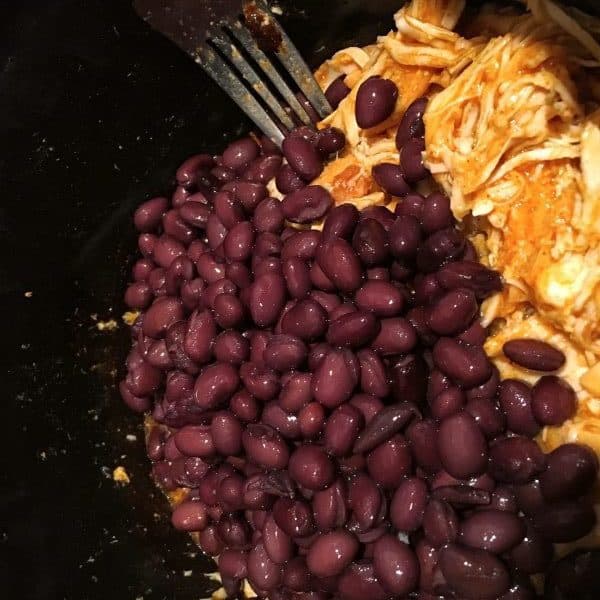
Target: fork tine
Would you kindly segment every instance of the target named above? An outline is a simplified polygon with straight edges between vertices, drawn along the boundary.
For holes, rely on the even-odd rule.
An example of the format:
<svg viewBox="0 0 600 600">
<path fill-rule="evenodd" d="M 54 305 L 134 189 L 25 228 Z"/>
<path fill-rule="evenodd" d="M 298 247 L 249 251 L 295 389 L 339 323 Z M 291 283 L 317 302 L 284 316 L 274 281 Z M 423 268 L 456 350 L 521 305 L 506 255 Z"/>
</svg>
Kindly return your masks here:
<svg viewBox="0 0 600 600">
<path fill-rule="evenodd" d="M 282 95 L 290 107 L 305 125 L 311 124 L 311 119 L 292 91 L 275 68 L 265 53 L 260 49 L 255 40 L 248 30 L 240 23 L 236 21 L 232 23 L 226 23 L 226 25 L 234 36 L 244 47 L 268 77 Z"/>
<path fill-rule="evenodd" d="M 311 71 L 290 39 L 274 17 L 264 0 L 255 0 L 256 6 L 266 13 L 273 26 L 277 29 L 281 36 L 281 42 L 276 51 L 277 56 L 286 68 L 302 91 L 321 117 L 324 118 L 332 112 L 332 108 L 316 81 Z"/>
<path fill-rule="evenodd" d="M 235 66 L 250 85 L 262 98 L 286 128 L 290 130 L 294 128 L 294 124 L 292 120 L 268 88 L 260 78 L 252 67 L 244 58 L 235 46 L 216 32 L 212 31 L 208 37 Z"/>
<path fill-rule="evenodd" d="M 273 120 L 254 97 L 239 80 L 226 63 L 207 45 L 198 49 L 198 56 L 197 61 L 213 79 L 236 103 L 251 120 L 273 141 L 280 147 L 285 136 Z"/>
</svg>

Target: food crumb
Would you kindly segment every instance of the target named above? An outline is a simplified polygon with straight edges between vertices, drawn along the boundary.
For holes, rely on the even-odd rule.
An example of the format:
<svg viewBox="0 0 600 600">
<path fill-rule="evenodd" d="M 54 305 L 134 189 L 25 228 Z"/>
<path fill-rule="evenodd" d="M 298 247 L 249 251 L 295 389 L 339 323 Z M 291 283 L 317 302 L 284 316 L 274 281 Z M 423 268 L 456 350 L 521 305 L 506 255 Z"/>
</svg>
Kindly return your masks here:
<svg viewBox="0 0 600 600">
<path fill-rule="evenodd" d="M 183 572 L 183 576 L 186 577 L 191 577 L 191 576 L 193 572 L 192 570 L 184 570 Z"/>
<path fill-rule="evenodd" d="M 279 15 L 283 15 L 283 11 L 281 7 L 277 5 L 273 5 L 272 7 L 271 5 L 271 12 L 274 14 Z"/>
<path fill-rule="evenodd" d="M 118 329 L 118 324 L 115 319 L 111 319 L 107 321 L 98 321 L 96 324 L 96 328 L 100 331 L 113 331 L 117 329 Z"/>
<path fill-rule="evenodd" d="M 127 311 L 122 315 L 122 319 L 126 324 L 130 326 L 133 325 L 139 315 L 139 311 Z"/>
<path fill-rule="evenodd" d="M 112 477 L 114 481 L 121 484 L 126 485 L 130 483 L 130 479 L 128 474 L 123 466 L 117 466 L 113 471 Z"/>
<path fill-rule="evenodd" d="M 133 434 L 127 434 L 126 436 L 126 440 L 130 442 L 134 442 L 137 441 L 137 436 Z"/>
<path fill-rule="evenodd" d="M 24 294 L 25 297 L 27 298 L 31 298 L 33 296 L 33 292 L 31 291 L 26 291 Z"/>
</svg>

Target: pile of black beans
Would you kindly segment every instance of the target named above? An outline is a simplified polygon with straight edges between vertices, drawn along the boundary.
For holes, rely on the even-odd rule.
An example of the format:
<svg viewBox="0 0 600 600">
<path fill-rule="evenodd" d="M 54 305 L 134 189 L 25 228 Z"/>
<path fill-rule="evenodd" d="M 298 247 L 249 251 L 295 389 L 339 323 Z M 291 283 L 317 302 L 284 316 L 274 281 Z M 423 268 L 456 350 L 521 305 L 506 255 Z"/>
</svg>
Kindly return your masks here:
<svg viewBox="0 0 600 600">
<path fill-rule="evenodd" d="M 260 597 L 275 600 L 384 600 L 390 598 L 534 599 L 530 576 L 547 570 L 553 558 L 553 542 L 570 542 L 590 532 L 596 521 L 588 496 L 599 469 L 595 454 L 585 446 L 569 443 L 545 455 L 533 439 L 543 425 L 558 425 L 573 415 L 577 398 L 567 383 L 552 373 L 565 362 L 561 352 L 541 342 L 521 339 L 506 345 L 505 354 L 520 365 L 546 373 L 534 387 L 517 380 L 502 380 L 482 348 L 487 335 L 479 320 L 479 303 L 502 287 L 499 275 L 479 263 L 474 249 L 453 220 L 448 198 L 439 192 L 423 198 L 410 187 L 427 175 L 421 160 L 425 99 L 411 105 L 398 131 L 401 163 L 375 166 L 376 181 L 399 200 L 394 213 L 382 205 L 359 211 L 350 204 L 335 205 L 326 189 L 311 184 L 330 155 L 344 147 L 343 132 L 299 127 L 284 140 L 283 154 L 267 140 L 248 137 L 231 143 L 221 156 L 196 155 L 177 170 L 177 187 L 171 198 L 155 198 L 142 204 L 134 215 L 142 257 L 135 264 L 125 303 L 142 312 L 132 328 L 133 346 L 127 360 L 128 373 L 120 387 L 124 401 L 135 411 L 151 413 L 154 423 L 146 442 L 155 480 L 166 491 L 189 488 L 186 499 L 173 509 L 172 522 L 178 529 L 196 533 L 201 549 L 217 558 L 224 586 L 231 599 L 238 597 L 245 578 Z M 390 114 L 390 82 L 373 77 L 358 91 L 357 121 L 366 128 Z M 266 183 L 274 178 L 285 199 L 269 198 Z M 322 231 L 302 227 L 325 216 Z"/>
</svg>

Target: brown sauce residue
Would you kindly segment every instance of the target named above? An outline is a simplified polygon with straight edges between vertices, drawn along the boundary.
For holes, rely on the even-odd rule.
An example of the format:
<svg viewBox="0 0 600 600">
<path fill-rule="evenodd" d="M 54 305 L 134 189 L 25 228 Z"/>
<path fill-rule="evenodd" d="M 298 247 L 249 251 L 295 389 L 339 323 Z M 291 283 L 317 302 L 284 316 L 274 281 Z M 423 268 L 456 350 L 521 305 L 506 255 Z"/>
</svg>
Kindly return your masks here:
<svg viewBox="0 0 600 600">
<path fill-rule="evenodd" d="M 255 1 L 247 1 L 243 3 L 243 12 L 245 23 L 260 47 L 263 51 L 276 52 L 281 44 L 282 40 L 281 34 L 270 15 L 256 6 Z"/>
</svg>

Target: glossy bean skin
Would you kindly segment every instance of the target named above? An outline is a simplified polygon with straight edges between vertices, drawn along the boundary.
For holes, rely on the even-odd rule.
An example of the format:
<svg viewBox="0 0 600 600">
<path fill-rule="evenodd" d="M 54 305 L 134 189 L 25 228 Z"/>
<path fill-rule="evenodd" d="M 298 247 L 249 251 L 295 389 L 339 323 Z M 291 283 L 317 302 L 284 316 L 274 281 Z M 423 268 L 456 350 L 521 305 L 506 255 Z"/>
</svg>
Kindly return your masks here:
<svg viewBox="0 0 600 600">
<path fill-rule="evenodd" d="M 413 423 L 406 429 L 406 436 L 410 443 L 414 458 L 417 464 L 428 473 L 436 473 L 442 466 L 437 444 L 438 427 L 432 419 L 424 419 Z"/>
<path fill-rule="evenodd" d="M 488 453 L 485 438 L 471 415 L 463 411 L 447 418 L 441 423 L 437 441 L 438 451 L 445 469 L 452 475 L 460 479 L 464 479 L 472 476 L 481 474 L 487 466 Z"/>
<path fill-rule="evenodd" d="M 232 415 L 228 412 L 223 411 L 215 414 L 211 422 L 211 434 L 215 450 L 223 456 L 233 456 L 240 453 L 242 446 L 242 427 L 239 421 Z"/>
<path fill-rule="evenodd" d="M 285 281 L 282 276 L 276 273 L 267 273 L 257 278 L 251 287 L 249 303 L 250 313 L 254 322 L 261 327 L 269 326 L 275 323 L 285 303 Z"/>
<path fill-rule="evenodd" d="M 540 476 L 540 489 L 546 501 L 553 501 L 579 497 L 589 492 L 596 480 L 599 466 L 597 456 L 590 447 L 580 444 L 569 443 L 560 446 L 547 455 L 547 468 Z"/>
<path fill-rule="evenodd" d="M 268 469 L 282 469 L 287 466 L 289 458 L 289 451 L 286 444 L 278 433 L 270 427 L 256 424 L 247 426 L 242 436 L 242 443 L 249 458 L 258 465 Z"/>
<path fill-rule="evenodd" d="M 272 516 L 268 516 L 262 529 L 262 542 L 267 554 L 272 561 L 277 564 L 284 564 L 293 557 L 293 546 L 291 538 L 279 527 Z"/>
<path fill-rule="evenodd" d="M 260 590 L 270 591 L 275 589 L 279 586 L 282 576 L 282 572 L 281 567 L 272 561 L 268 555 L 263 544 L 259 543 L 250 549 L 247 562 L 248 576 L 250 582 Z"/>
<path fill-rule="evenodd" d="M 423 162 L 423 153 L 425 149 L 425 143 L 423 139 L 419 138 L 412 138 L 406 142 L 402 149 L 400 157 L 400 165 L 407 181 L 412 183 L 420 181 L 427 176 L 427 170 Z"/>
<path fill-rule="evenodd" d="M 465 246 L 465 240 L 463 235 L 452 228 L 448 228 L 436 232 L 427 237 L 420 247 L 417 253 L 417 265 L 420 270 L 424 272 L 432 272 L 437 270 L 447 262 L 452 260 L 460 256 L 464 250 Z"/>
<path fill-rule="evenodd" d="M 393 196 L 401 197 L 406 195 L 410 190 L 410 185 L 406 182 L 403 169 L 398 165 L 390 163 L 381 163 L 373 167 L 372 171 L 372 175 L 377 184 L 386 192 Z"/>
<path fill-rule="evenodd" d="M 299 411 L 298 418 L 300 429 L 303 437 L 307 439 L 311 439 L 319 437 L 325 424 L 326 414 L 322 404 L 315 402 L 311 402 Z"/>
<path fill-rule="evenodd" d="M 308 182 L 312 181 L 322 172 L 323 166 L 321 158 L 317 149 L 313 144 L 301 137 L 289 136 L 284 139 L 282 146 L 283 153 L 289 164 L 298 174 L 303 179 Z"/>
<path fill-rule="evenodd" d="M 449 263 L 445 265 L 438 271 L 437 276 L 440 283 L 446 289 L 466 288 L 471 290 L 480 301 L 494 293 L 502 290 L 502 282 L 499 274 L 495 271 L 489 269 L 483 265 L 477 262 L 466 260 L 462 260 Z"/>
<path fill-rule="evenodd" d="M 404 306 L 404 298 L 400 290 L 390 283 L 385 281 L 370 280 L 366 282 L 356 291 L 355 298 L 356 306 L 361 310 L 372 312 L 378 317 L 393 317 L 399 314 Z"/>
<path fill-rule="evenodd" d="M 372 348 L 382 356 L 399 354 L 405 354 L 413 350 L 417 342 L 417 336 L 415 331 L 409 321 L 401 317 L 382 319 L 380 331 L 371 344 Z"/>
<path fill-rule="evenodd" d="M 366 345 L 372 341 L 377 335 L 380 329 L 380 325 L 375 317 L 372 313 L 355 311 L 340 317 L 330 323 L 326 338 L 328 342 L 333 346 L 346 346 L 354 348 Z"/>
<path fill-rule="evenodd" d="M 544 598 L 557 599 L 569 597 L 576 598 L 592 598 L 598 595 L 598 581 L 599 555 L 596 549 L 572 552 L 554 564 L 545 578 Z"/>
<path fill-rule="evenodd" d="M 309 403 L 312 399 L 311 382 L 311 375 L 308 373 L 294 372 L 283 385 L 282 390 L 278 398 L 278 402 L 282 409 L 290 413 L 296 413 Z"/>
<path fill-rule="evenodd" d="M 307 348 L 303 341 L 294 336 L 283 334 L 271 336 L 264 351 L 264 359 L 267 366 L 276 370 L 283 372 L 297 368 L 303 363 L 307 355 Z"/>
<path fill-rule="evenodd" d="M 307 555 L 307 565 L 310 571 L 317 577 L 331 577 L 340 574 L 352 561 L 355 557 L 359 549 L 359 544 L 356 538 L 350 533 L 342 529 L 338 529 L 319 536 L 311 546 Z"/>
<path fill-rule="evenodd" d="M 492 374 L 492 368 L 490 362 L 482 348 L 477 346 L 470 346 L 459 342 L 451 338 L 440 338 L 433 348 L 433 360 L 438 368 L 456 382 L 460 386 L 466 388 L 474 387 L 483 384 Z"/>
<path fill-rule="evenodd" d="M 367 465 L 368 471 L 375 482 L 384 488 L 389 489 L 395 489 L 406 476 L 410 474 L 412 465 L 412 457 L 409 445 L 403 435 L 397 434 L 370 451 L 367 457 Z"/>
<path fill-rule="evenodd" d="M 423 116 L 428 102 L 427 98 L 421 97 L 411 103 L 406 110 L 399 125 L 396 136 L 396 146 L 399 152 L 410 139 L 422 137 L 425 132 L 423 120 Z"/>
<path fill-rule="evenodd" d="M 501 561 L 492 554 L 482 550 L 471 549 L 455 544 L 451 544 L 440 551 L 440 567 L 443 574 L 451 588 L 462 597 L 468 599 L 495 600 L 510 588 L 510 577 L 508 571 Z"/>
<path fill-rule="evenodd" d="M 515 433 L 531 437 L 537 435 L 541 428 L 540 424 L 535 420 L 531 405 L 531 389 L 529 385 L 524 382 L 514 379 L 506 379 L 500 383 L 498 396 L 500 406 L 505 414 L 507 422 L 507 428 Z"/>
<path fill-rule="evenodd" d="M 343 480 L 338 479 L 325 489 L 315 493 L 312 499 L 312 506 L 315 522 L 318 528 L 322 531 L 328 531 L 332 529 L 344 526 L 347 520 L 348 515 L 347 504 L 347 489 Z"/>
<path fill-rule="evenodd" d="M 348 203 L 344 203 L 333 207 L 328 213 L 324 223 L 322 233 L 323 239 L 327 239 L 331 237 L 336 237 L 348 240 L 352 238 L 356 226 L 359 220 L 359 213 L 356 207 L 352 204 Z"/>
<path fill-rule="evenodd" d="M 350 351 L 339 349 L 332 349 L 325 356 L 314 372 L 312 380 L 312 388 L 313 398 L 328 408 L 335 408 L 347 400 L 351 395 L 358 382 L 358 373 L 352 364 L 356 359 Z"/>
<path fill-rule="evenodd" d="M 217 362 L 205 367 L 198 377 L 194 386 L 194 400 L 201 408 L 208 409 L 216 408 L 228 401 L 239 385 L 239 376 L 237 371 L 228 363 L 221 363 Z"/>
<path fill-rule="evenodd" d="M 378 76 L 374 76 L 364 81 L 360 86 L 356 95 L 355 114 L 358 126 L 363 129 L 374 127 L 389 117 L 393 113 L 398 95 L 398 90 L 395 84 L 390 80 L 382 78 Z"/>
<path fill-rule="evenodd" d="M 460 538 L 461 543 L 469 547 L 478 548 L 497 554 L 502 554 L 509 551 L 523 541 L 526 531 L 525 522 L 512 512 L 490 509 L 485 509 L 471 514 L 461 523 Z"/>
<path fill-rule="evenodd" d="M 326 127 L 318 132 L 317 141 L 317 148 L 322 156 L 328 156 L 334 153 L 340 152 L 344 148 L 346 141 L 345 135 L 343 131 L 334 127 Z"/>
<path fill-rule="evenodd" d="M 142 329 L 145 335 L 154 338 L 162 338 L 170 326 L 184 318 L 182 302 L 178 299 L 169 297 L 165 297 L 156 300 L 145 313 Z"/>
<path fill-rule="evenodd" d="M 325 95 L 331 106 L 335 110 L 339 104 L 350 92 L 350 88 L 344 83 L 345 75 L 341 75 L 331 83 L 325 91 Z"/>
<path fill-rule="evenodd" d="M 551 425 L 558 426 L 568 419 L 574 416 L 577 408 L 577 401 L 575 392 L 569 384 L 564 380 L 558 377 L 551 375 L 545 375 L 540 378 L 532 389 L 531 404 L 533 415 L 538 422 L 543 425 Z"/>
<path fill-rule="evenodd" d="M 531 522 L 526 522 L 526 532 L 523 541 L 507 554 L 507 559 L 510 565 L 526 575 L 531 575 L 544 572 L 549 565 L 553 557 L 554 551 L 552 544 L 544 538 Z"/>
<path fill-rule="evenodd" d="M 389 387 L 384 364 L 375 352 L 369 348 L 365 348 L 357 351 L 357 356 L 360 366 L 360 386 L 364 393 L 373 395 L 377 397 L 386 397 Z"/>
<path fill-rule="evenodd" d="M 516 436 L 497 439 L 490 447 L 490 472 L 495 479 L 508 483 L 526 483 L 530 481 L 538 474 L 543 471 L 546 465 L 546 460 L 542 451 L 533 440 L 520 436 Z"/>
<path fill-rule="evenodd" d="M 380 509 L 382 499 L 380 491 L 374 481 L 367 474 L 360 472 L 349 483 L 348 505 L 352 512 L 354 523 L 354 529 L 358 532 L 366 532 L 374 525 Z"/>
<path fill-rule="evenodd" d="M 364 424 L 364 418 L 361 412 L 356 408 L 348 403 L 340 406 L 332 412 L 326 423 L 324 433 L 324 445 L 327 451 L 335 456 L 344 456 L 350 453 L 360 431 Z"/>
<path fill-rule="evenodd" d="M 436 549 L 457 539 L 459 532 L 459 522 L 457 514 L 449 503 L 431 497 L 425 508 L 423 516 L 423 531 L 426 538 Z"/>
<path fill-rule="evenodd" d="M 259 363 L 247 362 L 240 367 L 239 375 L 241 380 L 248 391 L 256 398 L 265 402 L 273 399 L 279 393 L 281 383 L 276 373 L 265 365 Z"/>
<path fill-rule="evenodd" d="M 195 311 L 190 318 L 185 336 L 184 347 L 186 354 L 197 363 L 202 364 L 208 362 L 212 356 L 212 347 L 217 330 L 214 318 L 210 311 L 206 310 L 201 312 Z"/>
<path fill-rule="evenodd" d="M 175 528 L 182 531 L 193 532 L 202 531 L 208 524 L 208 517 L 205 505 L 201 502 L 184 502 L 176 507 L 172 514 L 171 520 Z"/>
<path fill-rule="evenodd" d="M 503 346 L 503 352 L 509 359 L 523 367 L 533 370 L 542 371 L 554 371 L 562 367 L 566 360 L 564 354 L 558 349 L 547 343 L 540 340 L 522 338 L 508 341 Z"/>
<path fill-rule="evenodd" d="M 341 238 L 329 238 L 320 245 L 317 249 L 316 260 L 326 276 L 330 279 L 337 289 L 343 292 L 348 293 L 352 292 L 360 287 L 362 278 L 360 262 L 351 245 L 345 240 Z"/>
<path fill-rule="evenodd" d="M 328 318 L 327 313 L 323 307 L 317 302 L 311 299 L 305 299 L 298 302 L 284 315 L 282 322 L 282 332 L 288 334 L 293 335 L 305 341 L 312 341 L 322 335 L 326 331 Z"/>
<path fill-rule="evenodd" d="M 395 594 L 403 596 L 413 591 L 417 587 L 419 572 L 417 557 L 407 544 L 402 543 L 392 535 L 384 535 L 375 542 L 373 557 L 373 563 L 374 571 L 386 589 Z"/>
<path fill-rule="evenodd" d="M 335 474 L 333 462 L 321 447 L 314 445 L 304 445 L 297 448 L 291 455 L 288 467 L 290 475 L 298 484 L 305 488 L 312 490 L 321 490 L 331 484 Z"/>
<path fill-rule="evenodd" d="M 465 409 L 474 419 L 480 429 L 488 439 L 492 439 L 504 432 L 505 428 L 505 418 L 503 413 L 493 400 L 486 398 L 473 398 L 467 404 Z"/>
<path fill-rule="evenodd" d="M 427 366 L 423 358 L 417 354 L 408 354 L 398 359 L 394 358 L 390 359 L 388 369 L 388 373 L 391 397 L 397 402 L 410 402 L 418 405 L 423 401 L 426 395 L 426 388 Z"/>
<path fill-rule="evenodd" d="M 415 477 L 409 477 L 399 484 L 394 493 L 390 506 L 390 520 L 394 527 L 401 531 L 411 532 L 416 530 L 421 527 L 424 513 L 428 498 L 428 492 L 426 483 L 422 479 Z"/>
<path fill-rule="evenodd" d="M 371 600 L 384 600 L 388 598 L 388 594 L 375 574 L 373 566 L 370 561 L 362 560 L 351 564 L 343 573 L 338 581 L 338 593 L 340 600 L 363 600 L 368 597 Z"/>
<path fill-rule="evenodd" d="M 284 497 L 277 500 L 273 508 L 273 516 L 278 526 L 288 535 L 293 538 L 306 537 L 314 532 L 314 522 L 311 509 L 303 500 L 287 498 Z"/>
<path fill-rule="evenodd" d="M 283 200 L 282 205 L 282 210 L 286 219 L 295 223 L 303 224 L 317 220 L 323 217 L 331 207 L 333 203 L 333 199 L 327 190 L 321 186 L 317 185 L 310 185 L 288 193 Z"/>
<path fill-rule="evenodd" d="M 384 263 L 388 257 L 389 253 L 389 244 L 387 232 L 384 227 L 379 221 L 369 218 L 360 220 L 353 234 L 352 243 L 353 248 L 362 263 L 365 267 L 372 267 Z"/>
<path fill-rule="evenodd" d="M 476 298 L 472 291 L 465 288 L 459 288 L 448 292 L 441 297 L 437 301 L 431 309 L 428 323 L 431 329 L 440 336 L 445 336 L 454 335 L 467 328 L 473 320 L 478 312 L 478 307 Z"/>
<path fill-rule="evenodd" d="M 247 339 L 238 332 L 233 330 L 228 330 L 220 333 L 214 341 L 213 351 L 216 359 L 221 362 L 230 363 L 236 365 L 240 365 L 249 358 L 250 349 L 250 345 Z"/>
</svg>

